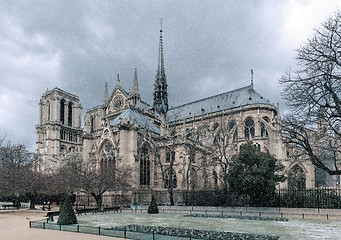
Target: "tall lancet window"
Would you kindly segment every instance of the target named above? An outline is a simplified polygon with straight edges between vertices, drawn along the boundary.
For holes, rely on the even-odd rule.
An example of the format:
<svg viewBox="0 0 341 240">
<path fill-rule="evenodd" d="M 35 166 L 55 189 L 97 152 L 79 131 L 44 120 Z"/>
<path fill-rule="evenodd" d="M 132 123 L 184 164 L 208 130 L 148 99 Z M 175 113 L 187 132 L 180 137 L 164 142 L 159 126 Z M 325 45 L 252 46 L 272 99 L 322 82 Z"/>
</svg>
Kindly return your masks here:
<svg viewBox="0 0 341 240">
<path fill-rule="evenodd" d="M 95 120 L 94 116 L 91 116 L 90 125 L 90 129 L 91 133 L 94 132 L 94 128 L 95 130 L 94 125 Z"/>
<path fill-rule="evenodd" d="M 68 125 L 71 126 L 72 126 L 72 109 L 73 105 L 72 102 L 69 102 L 68 107 Z"/>
<path fill-rule="evenodd" d="M 141 151 L 140 158 L 140 185 L 150 185 L 150 161 L 149 156 L 148 149 L 144 146 Z"/>
<path fill-rule="evenodd" d="M 51 108 L 49 100 L 47 103 L 47 113 L 48 117 L 47 115 L 47 121 L 50 121 L 51 119 L 50 112 L 51 114 Z"/>
<path fill-rule="evenodd" d="M 108 140 L 104 145 L 101 156 L 100 161 L 100 169 L 101 173 L 106 174 L 104 173 L 115 174 L 115 170 L 116 162 L 114 148 L 112 144 Z"/>
<path fill-rule="evenodd" d="M 65 122 L 64 120 L 65 116 L 65 100 L 63 100 L 65 99 L 61 100 L 60 105 L 60 121 L 63 125 Z"/>
<path fill-rule="evenodd" d="M 268 138 L 269 137 L 268 132 L 264 123 L 261 122 L 261 136 L 264 137 Z M 262 118 L 268 123 L 269 123 L 269 118 L 267 117 Z"/>
</svg>

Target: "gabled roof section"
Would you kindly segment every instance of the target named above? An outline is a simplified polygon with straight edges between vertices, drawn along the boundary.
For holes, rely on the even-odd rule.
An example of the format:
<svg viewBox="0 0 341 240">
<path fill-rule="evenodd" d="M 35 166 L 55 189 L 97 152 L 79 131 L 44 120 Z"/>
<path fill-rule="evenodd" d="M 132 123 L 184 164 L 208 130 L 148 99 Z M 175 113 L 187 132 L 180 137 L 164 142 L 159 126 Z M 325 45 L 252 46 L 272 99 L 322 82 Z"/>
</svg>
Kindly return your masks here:
<svg viewBox="0 0 341 240">
<path fill-rule="evenodd" d="M 190 118 L 204 114 L 216 112 L 223 110 L 231 109 L 242 106 L 256 104 L 264 104 L 271 105 L 270 102 L 253 89 L 251 85 L 245 87 L 227 92 L 217 95 L 199 100 L 179 106 L 169 109 L 167 116 L 169 122 Z"/>
<path fill-rule="evenodd" d="M 131 118 L 135 118 L 137 123 L 140 127 L 146 127 L 144 126 L 148 125 L 149 129 L 154 132 L 160 134 L 160 130 L 156 127 L 152 121 L 150 120 L 144 115 L 139 111 L 135 109 L 129 108 L 124 111 L 118 116 L 113 120 L 110 123 L 110 125 L 114 126 L 120 123 L 121 123 L 122 118 L 126 118 L 129 121 L 133 119 Z"/>
<path fill-rule="evenodd" d="M 119 86 L 116 86 L 113 91 L 109 99 L 108 103 L 110 103 L 114 97 L 114 96 L 118 95 L 118 91 L 119 92 L 126 97 L 128 97 L 129 93 L 123 89 L 123 86 L 122 88 L 119 84 Z"/>
</svg>

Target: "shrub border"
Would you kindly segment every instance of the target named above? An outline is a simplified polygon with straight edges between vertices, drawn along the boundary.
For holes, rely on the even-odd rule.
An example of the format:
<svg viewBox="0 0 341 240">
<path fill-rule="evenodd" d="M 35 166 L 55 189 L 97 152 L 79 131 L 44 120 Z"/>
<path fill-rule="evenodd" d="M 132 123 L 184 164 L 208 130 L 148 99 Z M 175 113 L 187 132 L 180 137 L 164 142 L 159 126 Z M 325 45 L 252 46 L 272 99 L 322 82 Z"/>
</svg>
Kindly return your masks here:
<svg viewBox="0 0 341 240">
<path fill-rule="evenodd" d="M 250 216 L 246 216 L 230 215 L 226 215 L 208 214 L 186 214 L 185 217 L 193 217 L 212 218 L 232 218 L 237 219 L 252 220 L 271 221 L 286 221 L 290 220 L 288 218 L 278 217 L 274 218 L 272 217 L 268 217 Z"/>
<path fill-rule="evenodd" d="M 216 231 L 193 229 L 189 229 L 172 227 L 154 226 L 142 225 L 131 224 L 131 225 L 120 226 L 112 229 L 119 231 L 125 231 L 145 233 L 152 233 L 162 235 L 171 236 L 184 237 L 196 239 L 218 239 L 241 240 L 246 240 L 244 239 L 253 240 L 275 240 L 279 239 L 279 236 L 247 233 L 228 232 L 222 231 Z"/>
</svg>

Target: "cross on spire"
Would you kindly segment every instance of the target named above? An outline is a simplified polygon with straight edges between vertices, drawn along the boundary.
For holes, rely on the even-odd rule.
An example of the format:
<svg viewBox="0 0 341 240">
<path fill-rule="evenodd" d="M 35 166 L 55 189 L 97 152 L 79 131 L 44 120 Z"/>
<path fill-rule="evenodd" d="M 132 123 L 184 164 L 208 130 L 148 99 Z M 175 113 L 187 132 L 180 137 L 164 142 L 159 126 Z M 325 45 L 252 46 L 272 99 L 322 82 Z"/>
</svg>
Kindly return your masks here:
<svg viewBox="0 0 341 240">
<path fill-rule="evenodd" d="M 160 26 L 161 24 L 160 31 L 161 33 L 162 31 L 162 19 L 161 17 Z"/>
</svg>

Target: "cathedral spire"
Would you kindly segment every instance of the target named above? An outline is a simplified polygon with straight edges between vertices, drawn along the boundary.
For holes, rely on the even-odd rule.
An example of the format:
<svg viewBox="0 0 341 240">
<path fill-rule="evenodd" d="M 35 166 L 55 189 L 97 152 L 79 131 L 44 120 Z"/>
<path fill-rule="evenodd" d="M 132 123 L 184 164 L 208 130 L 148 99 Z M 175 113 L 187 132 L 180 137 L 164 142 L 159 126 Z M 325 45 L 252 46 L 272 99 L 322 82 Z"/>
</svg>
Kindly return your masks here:
<svg viewBox="0 0 341 240">
<path fill-rule="evenodd" d="M 137 70 L 135 67 L 134 78 L 133 91 L 131 92 L 138 94 L 139 94 L 138 81 L 137 74 Z"/>
<path fill-rule="evenodd" d="M 163 45 L 163 39 L 162 32 L 163 34 L 162 25 L 162 20 L 161 18 L 160 38 L 159 43 L 159 47 L 158 66 L 155 80 L 154 89 L 154 101 L 153 108 L 160 114 L 165 114 L 168 110 L 168 105 L 167 88 L 167 84 L 164 66 Z"/>
<path fill-rule="evenodd" d="M 162 26 L 162 18 L 161 20 L 160 35 L 159 46 L 159 50 L 158 63 L 158 67 L 157 74 L 160 78 L 161 77 L 165 75 L 164 65 L 163 48 L 163 40 L 162 31 L 163 33 Z"/>
<path fill-rule="evenodd" d="M 137 69 L 135 68 L 134 76 L 134 80 L 132 92 L 129 88 L 129 92 L 128 99 L 129 105 L 135 108 L 139 109 L 140 105 L 140 96 L 138 86 Z"/>
<path fill-rule="evenodd" d="M 108 92 L 107 81 L 105 84 L 105 90 L 103 103 L 105 106 L 108 102 Z"/>
</svg>

